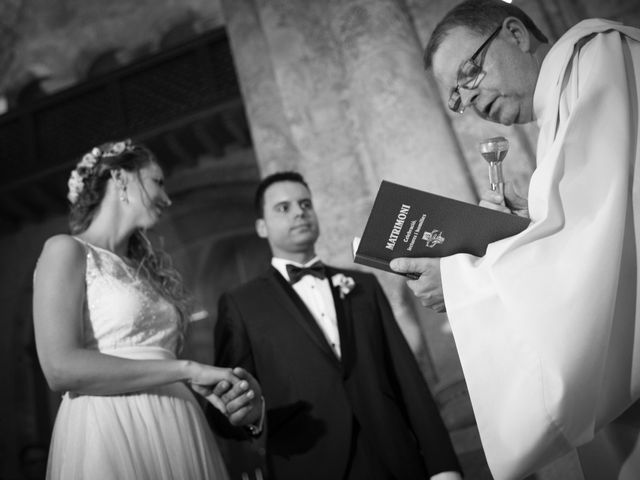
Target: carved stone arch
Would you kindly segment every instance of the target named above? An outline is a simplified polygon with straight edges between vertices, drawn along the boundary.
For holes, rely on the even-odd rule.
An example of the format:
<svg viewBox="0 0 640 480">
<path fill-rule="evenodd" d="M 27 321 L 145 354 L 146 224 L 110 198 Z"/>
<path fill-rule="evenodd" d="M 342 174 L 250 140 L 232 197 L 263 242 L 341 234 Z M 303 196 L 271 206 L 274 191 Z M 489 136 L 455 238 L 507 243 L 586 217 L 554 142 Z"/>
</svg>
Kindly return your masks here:
<svg viewBox="0 0 640 480">
<path fill-rule="evenodd" d="M 186 254 L 193 269 L 191 273 L 193 289 L 198 320 L 191 323 L 187 337 L 186 350 L 185 354 L 200 361 L 213 363 L 213 331 L 217 317 L 217 306 L 220 296 L 225 292 L 257 276 L 268 267 L 271 257 L 270 249 L 266 241 L 258 237 L 252 227 L 244 227 L 238 229 L 215 234 L 207 238 L 201 238 L 197 243 L 190 246 Z"/>
</svg>

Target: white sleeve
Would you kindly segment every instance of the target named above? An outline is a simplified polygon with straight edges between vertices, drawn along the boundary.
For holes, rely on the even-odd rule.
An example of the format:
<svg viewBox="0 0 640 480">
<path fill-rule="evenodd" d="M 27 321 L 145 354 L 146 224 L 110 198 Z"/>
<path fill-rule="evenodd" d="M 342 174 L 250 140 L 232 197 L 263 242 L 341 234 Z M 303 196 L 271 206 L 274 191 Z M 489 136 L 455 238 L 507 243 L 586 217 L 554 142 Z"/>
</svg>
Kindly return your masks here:
<svg viewBox="0 0 640 480">
<path fill-rule="evenodd" d="M 639 396 L 640 328 L 637 328 L 637 251 L 640 251 L 634 224 L 640 226 L 640 216 L 633 209 L 633 171 L 638 160 L 638 84 L 631 80 L 640 78 L 640 48 L 635 42 L 631 51 L 618 32 L 600 34 L 586 44 L 570 66 L 570 75 L 557 104 L 546 110 L 548 127 L 560 117 L 558 128 L 546 128 L 543 121 L 538 146 L 538 166 L 528 191 L 532 223 L 522 234 L 491 244 L 482 259 L 461 254 L 441 260 L 444 299 L 490 469 L 497 479 L 522 478 L 572 448 L 590 441 L 599 427 L 617 416 Z"/>
</svg>

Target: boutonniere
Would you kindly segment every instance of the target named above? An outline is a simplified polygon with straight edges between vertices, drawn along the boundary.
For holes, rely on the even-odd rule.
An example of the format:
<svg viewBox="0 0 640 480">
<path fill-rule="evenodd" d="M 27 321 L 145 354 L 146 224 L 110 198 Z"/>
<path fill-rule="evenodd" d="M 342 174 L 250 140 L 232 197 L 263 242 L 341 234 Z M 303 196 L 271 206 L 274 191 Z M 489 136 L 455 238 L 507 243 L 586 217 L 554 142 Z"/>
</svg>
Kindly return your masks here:
<svg viewBox="0 0 640 480">
<path fill-rule="evenodd" d="M 341 273 L 337 273 L 331 277 L 331 282 L 333 287 L 339 287 L 340 297 L 342 299 L 354 289 L 356 284 L 353 278 L 346 276 Z"/>
</svg>

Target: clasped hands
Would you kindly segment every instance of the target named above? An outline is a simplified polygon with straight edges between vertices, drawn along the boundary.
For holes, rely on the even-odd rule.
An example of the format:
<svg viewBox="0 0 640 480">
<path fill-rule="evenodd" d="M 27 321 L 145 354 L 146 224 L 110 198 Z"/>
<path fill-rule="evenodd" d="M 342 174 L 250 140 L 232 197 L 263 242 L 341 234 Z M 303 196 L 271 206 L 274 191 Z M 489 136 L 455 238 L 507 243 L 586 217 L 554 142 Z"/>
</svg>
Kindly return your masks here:
<svg viewBox="0 0 640 480">
<path fill-rule="evenodd" d="M 263 399 L 260 385 L 250 373 L 241 367 L 231 368 L 208 367 L 216 370 L 215 378 L 204 381 L 191 380 L 190 385 L 193 390 L 204 397 L 217 409 L 226 416 L 232 425 L 237 426 L 255 425 L 261 421 Z"/>
<path fill-rule="evenodd" d="M 418 299 L 422 305 L 441 313 L 446 311 L 442 284 L 439 258 L 398 258 L 390 261 L 390 266 L 393 271 L 400 273 L 412 273 L 421 275 L 415 280 L 408 280 L 407 285 Z M 506 183 L 504 196 L 495 191 L 488 190 L 483 194 L 479 205 L 483 207 L 514 214 L 520 216 L 529 217 L 527 200 L 518 194 L 511 183 Z"/>
</svg>

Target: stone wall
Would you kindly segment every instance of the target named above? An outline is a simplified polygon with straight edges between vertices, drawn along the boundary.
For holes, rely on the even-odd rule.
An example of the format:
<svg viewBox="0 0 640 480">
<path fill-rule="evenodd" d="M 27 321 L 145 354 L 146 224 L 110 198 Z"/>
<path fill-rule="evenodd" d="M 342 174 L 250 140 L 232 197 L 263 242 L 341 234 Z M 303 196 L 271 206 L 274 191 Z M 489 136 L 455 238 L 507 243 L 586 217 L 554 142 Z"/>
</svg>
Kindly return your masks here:
<svg viewBox="0 0 640 480">
<path fill-rule="evenodd" d="M 50 93 L 74 84 L 86 77 L 93 61 L 103 54 L 113 51 L 115 64 L 124 64 L 165 47 L 163 40 L 181 28 L 184 35 L 199 33 L 219 26 L 224 23 L 217 0 L 143 0 L 139 1 L 115 0 L 106 3 L 99 0 L 76 1 L 72 0 L 7 0 L 0 3 L 0 41 L 4 47 L 0 51 L 0 93 L 10 97 L 34 79 L 41 78 L 43 90 Z"/>
</svg>

